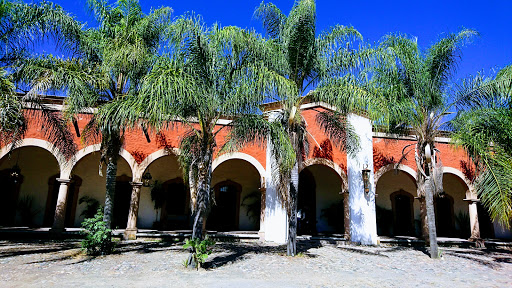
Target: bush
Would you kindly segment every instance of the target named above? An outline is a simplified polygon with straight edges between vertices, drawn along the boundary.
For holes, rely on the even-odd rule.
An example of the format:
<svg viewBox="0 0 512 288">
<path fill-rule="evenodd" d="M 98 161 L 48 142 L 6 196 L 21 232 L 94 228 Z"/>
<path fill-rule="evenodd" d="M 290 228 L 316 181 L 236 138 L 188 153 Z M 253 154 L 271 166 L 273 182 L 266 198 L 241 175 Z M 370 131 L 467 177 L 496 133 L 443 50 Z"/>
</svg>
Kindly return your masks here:
<svg viewBox="0 0 512 288">
<path fill-rule="evenodd" d="M 85 219 L 82 223 L 82 228 L 84 229 L 81 233 L 85 235 L 85 238 L 82 242 L 82 249 L 85 250 L 88 255 L 104 255 L 112 253 L 114 249 L 114 244 L 112 241 L 112 236 L 111 229 L 108 228 L 103 220 L 103 213 L 101 208 L 99 208 L 93 218 Z"/>
<path fill-rule="evenodd" d="M 191 257 L 192 263 L 189 264 L 194 264 L 198 271 L 199 267 L 200 269 L 201 264 L 205 262 L 208 257 L 212 252 L 212 247 L 216 242 L 207 238 L 203 239 L 205 240 L 200 240 L 199 238 L 187 239 L 185 245 L 182 247 L 185 249 L 191 248 L 192 249 L 191 253 Z M 186 267 L 189 263 L 187 261 Z"/>
</svg>

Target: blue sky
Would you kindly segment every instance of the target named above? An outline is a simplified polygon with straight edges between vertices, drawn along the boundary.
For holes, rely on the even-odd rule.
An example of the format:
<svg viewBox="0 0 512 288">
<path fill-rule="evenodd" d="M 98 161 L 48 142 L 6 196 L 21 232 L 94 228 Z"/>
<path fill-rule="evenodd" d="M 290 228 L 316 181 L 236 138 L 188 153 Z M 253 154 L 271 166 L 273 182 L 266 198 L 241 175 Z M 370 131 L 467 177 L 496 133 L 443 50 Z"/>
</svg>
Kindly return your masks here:
<svg viewBox="0 0 512 288">
<path fill-rule="evenodd" d="M 482 71 L 489 75 L 494 71 L 512 63 L 512 1 L 506 0 L 498 1 L 494 0 L 480 1 L 455 1 L 449 0 L 435 1 L 335 1 L 317 0 L 318 32 L 332 25 L 338 24 L 345 25 L 352 25 L 362 33 L 366 41 L 373 43 L 377 41 L 386 34 L 399 32 L 417 37 L 419 45 L 424 49 L 437 40 L 442 33 L 456 32 L 462 27 L 475 29 L 480 33 L 480 37 L 463 50 L 462 60 L 460 61 L 457 78 L 475 74 Z M 254 9 L 262 2 L 258 0 L 213 0 L 207 1 L 191 0 L 187 1 L 177 0 L 141 0 L 141 4 L 145 13 L 149 13 L 152 7 L 170 6 L 174 11 L 174 16 L 178 16 L 187 11 L 193 11 L 202 15 L 208 24 L 219 22 L 224 26 L 234 25 L 246 28 L 253 28 L 261 33 L 261 24 L 252 17 Z M 90 26 L 95 26 L 94 19 L 88 11 L 84 1 L 59 1 L 54 2 L 60 5 L 67 11 L 76 16 L 79 20 L 88 22 Z M 293 0 L 279 0 L 273 2 L 287 15 L 294 2 Z"/>
</svg>

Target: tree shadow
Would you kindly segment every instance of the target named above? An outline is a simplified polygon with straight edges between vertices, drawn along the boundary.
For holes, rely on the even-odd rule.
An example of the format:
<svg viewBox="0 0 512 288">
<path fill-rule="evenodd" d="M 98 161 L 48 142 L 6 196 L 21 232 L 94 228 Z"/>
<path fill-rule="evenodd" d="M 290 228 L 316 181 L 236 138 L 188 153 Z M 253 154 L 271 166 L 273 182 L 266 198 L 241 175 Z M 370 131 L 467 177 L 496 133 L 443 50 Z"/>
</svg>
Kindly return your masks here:
<svg viewBox="0 0 512 288">
<path fill-rule="evenodd" d="M 248 254 L 272 254 L 282 256 L 286 256 L 286 245 L 274 246 L 259 245 L 254 243 L 217 243 L 214 248 L 214 252 L 221 254 L 207 260 L 203 266 L 206 269 L 214 269 L 233 263 L 242 261 L 249 258 Z M 309 249 L 322 247 L 322 244 L 318 241 L 304 240 L 306 241 L 297 241 L 297 256 L 312 258 L 318 257 L 316 255 L 309 253 Z"/>
<path fill-rule="evenodd" d="M 5 249 L 7 251 L 0 251 L 0 258 L 14 257 L 17 256 L 36 254 L 42 254 L 58 252 L 74 249 L 78 248 L 80 246 L 76 243 L 61 243 L 33 241 L 34 242 L 22 241 L 24 242 L 15 241 L 8 245 L 3 246 L 14 246 L 13 248 L 9 248 Z M 27 245 L 34 245 L 31 247 L 15 247 L 21 243 Z M 40 245 L 45 245 L 45 247 L 38 246 Z"/>
</svg>

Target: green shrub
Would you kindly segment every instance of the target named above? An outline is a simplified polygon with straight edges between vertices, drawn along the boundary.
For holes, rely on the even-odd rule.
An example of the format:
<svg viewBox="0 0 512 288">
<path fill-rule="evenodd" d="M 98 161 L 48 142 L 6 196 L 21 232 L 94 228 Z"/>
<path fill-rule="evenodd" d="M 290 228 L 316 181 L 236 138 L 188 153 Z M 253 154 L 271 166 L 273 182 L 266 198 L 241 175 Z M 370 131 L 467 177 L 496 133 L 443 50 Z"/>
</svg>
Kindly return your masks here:
<svg viewBox="0 0 512 288">
<path fill-rule="evenodd" d="M 216 242 L 207 238 L 203 239 L 205 240 L 201 240 L 198 238 L 193 239 L 187 239 L 185 245 L 182 247 L 185 249 L 191 248 L 192 263 L 189 264 L 194 264 L 198 271 L 199 267 L 200 269 L 201 264 L 205 262 L 208 257 L 212 252 L 212 247 Z M 188 266 L 188 261 L 185 266 Z"/>
<path fill-rule="evenodd" d="M 84 229 L 81 233 L 85 235 L 85 238 L 82 242 L 82 249 L 85 250 L 88 255 L 104 255 L 112 253 L 114 249 L 114 244 L 112 241 L 112 236 L 111 229 L 108 228 L 103 220 L 103 213 L 101 208 L 99 208 L 93 218 L 85 219 L 82 223 L 82 228 Z"/>
</svg>

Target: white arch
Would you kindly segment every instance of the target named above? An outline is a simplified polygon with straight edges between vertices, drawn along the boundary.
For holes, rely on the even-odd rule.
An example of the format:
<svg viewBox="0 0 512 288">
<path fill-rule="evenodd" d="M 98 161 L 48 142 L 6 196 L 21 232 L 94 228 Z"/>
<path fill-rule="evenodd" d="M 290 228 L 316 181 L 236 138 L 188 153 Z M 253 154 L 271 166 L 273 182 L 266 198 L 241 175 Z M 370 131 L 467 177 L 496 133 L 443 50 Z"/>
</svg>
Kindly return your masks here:
<svg viewBox="0 0 512 288">
<path fill-rule="evenodd" d="M 141 163 L 136 165 L 134 170 L 135 172 L 133 178 L 135 182 L 140 182 L 142 176 L 144 172 L 153 162 L 162 157 L 170 155 L 179 155 L 180 151 L 178 148 L 172 148 L 172 152 L 167 149 L 162 149 L 155 152 L 154 152 L 145 158 Z"/>
<path fill-rule="evenodd" d="M 73 170 L 79 161 L 86 156 L 95 152 L 99 151 L 101 146 L 100 144 L 94 144 L 83 148 L 77 152 L 72 160 L 72 163 L 69 163 L 64 170 L 61 170 L 61 178 L 67 179 L 70 177 Z M 119 155 L 127 162 L 131 170 L 132 176 L 134 175 L 135 167 L 137 163 L 132 155 L 126 150 L 121 148 Z"/>
<path fill-rule="evenodd" d="M 469 199 L 477 199 L 476 191 L 475 190 L 473 185 L 469 179 L 459 170 L 455 168 L 451 167 L 444 166 L 443 169 L 443 174 L 452 174 L 456 176 L 461 180 L 464 182 L 468 189 L 468 191 L 466 191 L 466 197 Z"/>
<path fill-rule="evenodd" d="M 309 166 L 316 165 L 323 165 L 333 169 L 340 177 L 342 180 L 342 190 L 344 191 L 348 191 L 348 182 L 347 177 L 345 173 L 341 168 L 341 167 L 336 164 L 332 161 L 324 158 L 309 158 L 303 162 L 301 167 L 299 167 L 299 172 L 300 172 L 304 169 Z"/>
<path fill-rule="evenodd" d="M 59 165 L 59 169 L 61 174 L 60 178 L 64 178 L 62 174 L 67 168 L 68 164 L 65 160 L 65 158 L 52 143 L 41 139 L 33 138 L 25 138 L 21 142 L 16 148 L 17 149 L 24 147 L 38 147 L 43 149 L 49 152 L 53 156 L 54 156 Z M 0 159 L 6 156 L 10 151 L 12 144 L 9 144 L 0 149 Z"/>
<path fill-rule="evenodd" d="M 378 180 L 387 172 L 391 171 L 395 169 L 396 164 L 389 164 L 382 167 L 376 172 L 375 171 L 374 179 L 375 187 L 377 187 Z M 400 164 L 399 164 L 397 168 L 399 170 L 407 174 L 413 179 L 417 179 L 417 173 L 410 167 L 406 165 Z"/>
<path fill-rule="evenodd" d="M 264 179 L 265 171 L 265 170 L 261 163 L 256 159 L 252 156 L 244 153 L 238 152 L 234 152 L 230 153 L 226 153 L 221 155 L 213 160 L 212 167 L 212 172 L 221 164 L 229 160 L 235 159 L 244 160 L 248 162 L 254 167 L 255 167 L 258 172 L 259 173 L 262 187 L 264 187 L 265 183 Z"/>
</svg>

